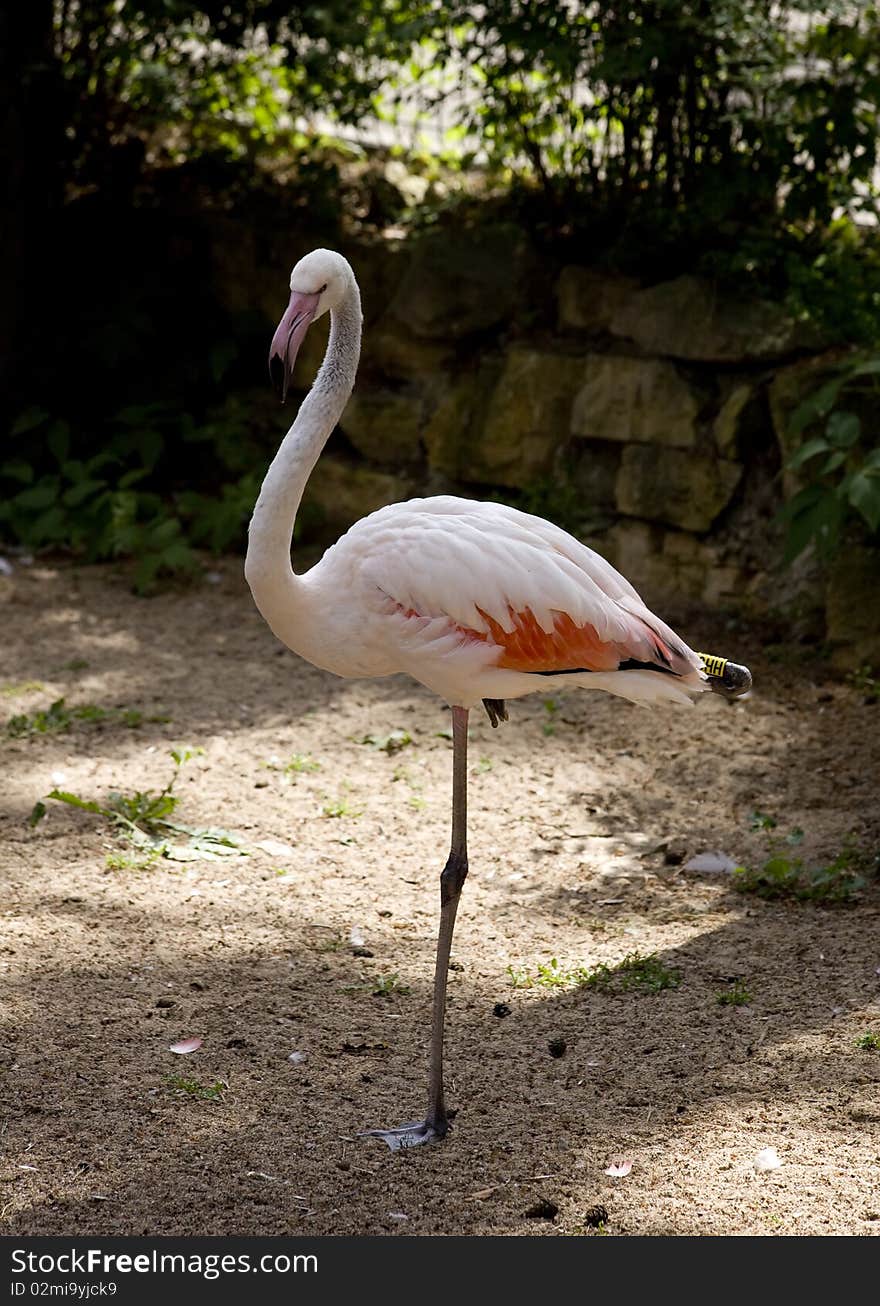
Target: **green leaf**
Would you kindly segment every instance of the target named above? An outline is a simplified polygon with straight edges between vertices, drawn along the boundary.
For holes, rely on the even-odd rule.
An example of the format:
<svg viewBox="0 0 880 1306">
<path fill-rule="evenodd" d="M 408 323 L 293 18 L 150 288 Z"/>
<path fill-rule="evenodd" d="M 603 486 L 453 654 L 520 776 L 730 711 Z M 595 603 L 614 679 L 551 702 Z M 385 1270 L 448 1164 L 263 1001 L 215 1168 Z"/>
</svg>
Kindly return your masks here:
<svg viewBox="0 0 880 1306">
<path fill-rule="evenodd" d="M 838 542 L 844 507 L 840 498 L 832 491 L 821 485 L 810 485 L 798 493 L 782 509 L 780 517 L 788 526 L 784 556 L 786 562 L 791 562 L 803 552 L 810 544 L 814 544 L 820 557 L 826 559 L 831 556 Z"/>
<path fill-rule="evenodd" d="M 69 507 L 77 507 L 106 487 L 106 481 L 82 480 L 67 490 L 63 496 L 63 503 Z"/>
<path fill-rule="evenodd" d="M 24 484 L 32 484 L 34 476 L 33 467 L 29 463 L 22 459 L 13 459 L 6 463 L 0 468 L 0 472 L 4 476 L 18 481 Z"/>
<path fill-rule="evenodd" d="M 856 377 L 864 375 L 873 375 L 880 374 L 880 359 L 874 359 L 853 368 L 849 375 L 851 377 Z"/>
<path fill-rule="evenodd" d="M 827 451 L 830 447 L 827 440 L 822 437 L 814 437 L 803 444 L 790 459 L 788 464 L 789 468 L 793 470 L 799 467 L 820 453 Z"/>
<path fill-rule="evenodd" d="M 861 471 L 853 475 L 848 484 L 848 501 L 863 517 L 872 532 L 876 532 L 880 526 L 880 478 Z"/>
<path fill-rule="evenodd" d="M 44 543 L 64 541 L 69 529 L 69 520 L 59 506 L 53 505 L 40 514 L 33 523 L 28 532 L 30 538 L 34 544 L 39 545 Z"/>
<path fill-rule="evenodd" d="M 47 446 L 60 464 L 68 458 L 70 445 L 70 432 L 68 424 L 63 421 L 57 421 L 52 424 L 47 435 Z"/>
<path fill-rule="evenodd" d="M 151 544 L 157 549 L 169 544 L 180 534 L 181 529 L 179 521 L 175 518 L 169 517 L 150 525 L 150 536 Z"/>
<path fill-rule="evenodd" d="M 54 504 L 59 492 L 59 480 L 55 477 L 49 477 L 43 479 L 36 485 L 18 494 L 15 498 L 16 505 L 22 508 L 31 509 L 41 509 L 46 508 Z"/>
<path fill-rule="evenodd" d="M 819 418 L 825 416 L 832 408 L 839 392 L 845 382 L 846 377 L 838 377 L 827 383 L 807 397 L 795 411 L 789 422 L 788 430 L 791 435 L 798 435 L 808 426 Z"/>
<path fill-rule="evenodd" d="M 44 802 L 38 800 L 34 805 L 28 819 L 28 825 L 33 829 L 45 817 L 47 809 Z"/>
<path fill-rule="evenodd" d="M 135 469 L 124 474 L 118 479 L 118 489 L 128 489 L 149 474 L 146 468 Z"/>
<path fill-rule="evenodd" d="M 80 809 L 98 814 L 104 814 L 104 810 L 99 803 L 89 800 L 85 800 L 74 794 L 68 791 L 53 789 L 46 797 L 72 806 Z"/>
<path fill-rule="evenodd" d="M 831 444 L 838 448 L 845 449 L 849 448 L 857 442 L 861 433 L 861 421 L 857 415 L 848 411 L 838 410 L 830 415 L 826 427 L 826 435 Z"/>
<path fill-rule="evenodd" d="M 831 454 L 831 455 L 821 469 L 821 475 L 829 474 L 839 468 L 846 462 L 847 453 L 839 450 Z"/>
<path fill-rule="evenodd" d="M 39 426 L 50 416 L 46 411 L 39 408 L 34 407 L 26 410 L 17 418 L 12 427 L 10 433 L 13 437 L 27 432 Z"/>
<path fill-rule="evenodd" d="M 148 472 L 153 470 L 163 451 L 165 441 L 160 431 L 150 428 L 137 433 L 137 445 L 144 468 Z"/>
</svg>

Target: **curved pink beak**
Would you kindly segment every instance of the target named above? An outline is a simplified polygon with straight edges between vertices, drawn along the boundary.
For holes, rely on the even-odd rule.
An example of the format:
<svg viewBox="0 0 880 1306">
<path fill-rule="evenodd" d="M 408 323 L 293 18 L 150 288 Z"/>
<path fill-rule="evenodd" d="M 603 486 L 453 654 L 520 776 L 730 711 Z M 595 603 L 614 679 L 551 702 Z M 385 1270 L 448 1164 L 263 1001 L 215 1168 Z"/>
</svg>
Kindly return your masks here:
<svg viewBox="0 0 880 1306">
<path fill-rule="evenodd" d="M 281 398 L 281 403 L 285 402 L 298 351 L 316 311 L 320 293 L 311 294 L 292 291 L 288 306 L 273 336 L 269 354 L 269 369 L 271 381 Z"/>
</svg>

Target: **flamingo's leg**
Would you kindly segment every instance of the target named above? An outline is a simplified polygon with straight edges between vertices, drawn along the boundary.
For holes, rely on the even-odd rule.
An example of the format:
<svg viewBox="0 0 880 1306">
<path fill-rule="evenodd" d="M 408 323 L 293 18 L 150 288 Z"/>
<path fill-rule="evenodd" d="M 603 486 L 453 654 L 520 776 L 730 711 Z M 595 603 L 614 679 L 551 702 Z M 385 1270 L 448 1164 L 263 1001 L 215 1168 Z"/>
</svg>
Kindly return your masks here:
<svg viewBox="0 0 880 1306">
<path fill-rule="evenodd" d="M 468 870 L 466 839 L 467 813 L 467 753 L 468 709 L 453 707 L 453 789 L 451 850 L 440 879 L 441 911 L 435 967 L 429 1075 L 429 1099 L 426 1119 L 392 1128 L 368 1130 L 360 1136 L 382 1138 L 393 1151 L 443 1139 L 447 1134 L 450 1122 L 445 1107 L 443 1081 L 443 1049 L 448 970 L 452 939 L 460 895 Z"/>
</svg>

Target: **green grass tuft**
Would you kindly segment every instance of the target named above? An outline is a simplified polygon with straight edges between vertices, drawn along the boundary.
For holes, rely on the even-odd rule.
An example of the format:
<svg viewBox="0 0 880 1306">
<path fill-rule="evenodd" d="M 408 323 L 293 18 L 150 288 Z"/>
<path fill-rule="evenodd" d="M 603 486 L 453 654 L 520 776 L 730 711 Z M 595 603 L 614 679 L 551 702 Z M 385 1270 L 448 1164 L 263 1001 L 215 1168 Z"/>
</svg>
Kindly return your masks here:
<svg viewBox="0 0 880 1306">
<path fill-rule="evenodd" d="M 721 1005 L 741 1006 L 750 1004 L 753 1000 L 751 994 L 747 989 L 742 981 L 734 981 L 728 988 L 719 992 L 716 996 L 717 1002 Z"/>
</svg>

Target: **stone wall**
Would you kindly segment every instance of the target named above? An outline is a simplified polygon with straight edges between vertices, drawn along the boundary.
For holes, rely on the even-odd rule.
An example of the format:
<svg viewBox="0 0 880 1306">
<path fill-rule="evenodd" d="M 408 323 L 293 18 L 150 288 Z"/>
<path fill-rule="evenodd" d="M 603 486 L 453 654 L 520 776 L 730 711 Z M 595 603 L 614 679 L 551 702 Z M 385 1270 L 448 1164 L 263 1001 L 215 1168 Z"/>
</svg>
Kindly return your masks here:
<svg viewBox="0 0 880 1306">
<path fill-rule="evenodd" d="M 562 266 L 538 255 L 518 228 L 500 226 L 473 233 L 438 233 L 404 244 L 347 248 L 362 287 L 365 315 L 364 348 L 356 391 L 306 493 L 305 520 L 316 538 L 333 538 L 366 511 L 413 494 L 446 492 L 504 498 L 559 521 L 609 557 L 637 586 L 650 604 L 679 599 L 766 613 L 792 585 L 776 573 L 780 540 L 775 518 L 781 501 L 786 422 L 793 408 L 831 359 L 815 336 L 770 303 L 719 295 L 711 283 L 685 275 L 643 289 L 636 281 L 581 265 Z M 294 379 L 307 388 L 324 351 L 326 324 L 310 333 Z M 855 657 L 839 624 L 832 632 L 846 659 Z M 859 645 L 859 658 L 872 650 L 870 633 Z M 277 272 L 272 268 L 271 297 L 278 301 Z"/>
</svg>

